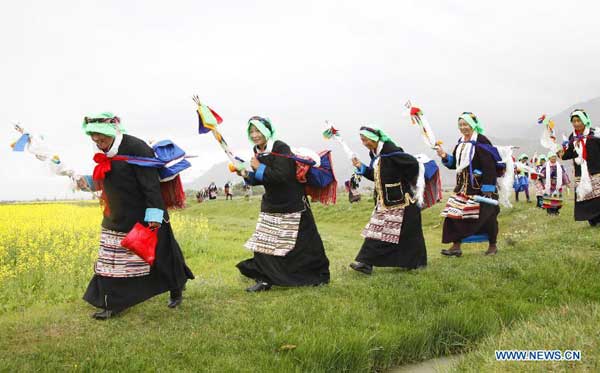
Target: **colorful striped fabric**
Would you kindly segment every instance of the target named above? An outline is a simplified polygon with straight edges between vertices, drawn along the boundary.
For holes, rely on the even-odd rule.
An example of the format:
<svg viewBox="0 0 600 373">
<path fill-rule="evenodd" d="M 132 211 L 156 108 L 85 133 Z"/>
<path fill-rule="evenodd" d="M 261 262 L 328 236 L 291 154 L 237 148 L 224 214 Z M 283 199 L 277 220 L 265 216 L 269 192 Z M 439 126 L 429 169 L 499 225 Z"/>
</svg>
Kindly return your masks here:
<svg viewBox="0 0 600 373">
<path fill-rule="evenodd" d="M 444 209 L 441 214 L 441 216 L 453 219 L 479 219 L 480 204 L 472 200 L 467 196 L 463 194 L 455 194 L 450 196 Z"/>
<path fill-rule="evenodd" d="M 256 230 L 244 246 L 251 251 L 274 256 L 284 256 L 294 249 L 296 243 L 302 212 L 286 213 L 269 213 L 261 212 L 256 226 Z"/>
<path fill-rule="evenodd" d="M 592 191 L 585 195 L 581 196 L 577 194 L 577 202 L 585 201 L 593 199 L 600 197 L 600 173 L 596 174 L 590 176 L 592 187 Z M 580 177 L 575 177 L 575 191 L 579 187 L 580 181 Z"/>
<path fill-rule="evenodd" d="M 403 222 L 404 208 L 381 209 L 378 204 L 373 211 L 370 220 L 362 231 L 361 235 L 363 238 L 398 244 L 399 242 L 402 225 Z"/>
<path fill-rule="evenodd" d="M 126 277 L 136 277 L 148 275 L 150 272 L 150 266 L 141 258 L 131 251 L 121 247 L 120 243 L 127 233 L 114 231 L 102 228 L 98 256 L 95 266 L 95 273 L 100 276 L 121 278 Z"/>
<path fill-rule="evenodd" d="M 562 197 L 552 196 L 544 196 L 543 199 L 543 203 L 542 208 L 547 209 L 561 208 L 563 203 L 563 201 Z"/>
</svg>

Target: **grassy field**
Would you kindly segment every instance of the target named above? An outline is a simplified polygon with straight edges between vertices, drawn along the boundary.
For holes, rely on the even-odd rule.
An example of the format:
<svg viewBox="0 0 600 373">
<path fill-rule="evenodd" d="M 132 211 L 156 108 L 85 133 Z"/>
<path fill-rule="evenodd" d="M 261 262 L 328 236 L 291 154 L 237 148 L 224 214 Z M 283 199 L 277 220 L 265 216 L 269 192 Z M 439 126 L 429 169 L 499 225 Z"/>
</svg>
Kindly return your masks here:
<svg viewBox="0 0 600 373">
<path fill-rule="evenodd" d="M 572 203 L 567 204 L 560 217 L 548 217 L 544 212 L 525 202 L 500 213 L 499 255 L 484 257 L 485 244 L 465 246 L 463 258 L 443 258 L 439 255 L 441 231 L 440 205 L 424 212 L 423 217 L 430 266 L 418 271 L 378 268 L 370 278 L 347 268 L 361 245 L 360 231 L 370 217 L 372 202 L 349 205 L 344 198 L 337 206 L 314 206 L 314 214 L 331 262 L 332 281 L 329 286 L 291 289 L 279 288 L 261 294 L 247 294 L 242 290 L 252 282 L 240 276 L 234 264 L 252 254 L 241 247 L 254 229 L 259 207 L 259 200 L 209 201 L 173 214 L 173 229 L 197 278 L 188 284 L 183 306 L 174 310 L 166 309 L 167 295 L 162 295 L 133 308 L 117 318 L 102 323 L 89 318 L 94 309 L 80 299 L 92 274 L 101 212 L 96 204 L 1 205 L 0 215 L 0 371 L 124 371 L 301 372 L 380 371 L 403 364 L 458 353 L 466 353 L 456 369 L 462 371 L 561 370 L 600 371 L 600 230 L 572 220 Z M 581 349 L 582 362 L 538 363 L 496 363 L 494 349 Z"/>
</svg>

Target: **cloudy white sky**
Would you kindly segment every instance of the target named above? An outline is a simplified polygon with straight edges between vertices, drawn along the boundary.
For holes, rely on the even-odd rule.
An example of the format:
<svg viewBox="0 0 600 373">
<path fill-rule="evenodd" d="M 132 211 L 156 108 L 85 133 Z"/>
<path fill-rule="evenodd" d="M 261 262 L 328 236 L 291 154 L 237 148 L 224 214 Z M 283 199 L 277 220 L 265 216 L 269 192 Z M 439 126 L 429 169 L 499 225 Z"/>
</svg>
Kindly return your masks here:
<svg viewBox="0 0 600 373">
<path fill-rule="evenodd" d="M 465 109 L 477 113 L 491 136 L 532 125 L 540 112 L 557 112 L 572 104 L 600 96 L 600 28 L 598 24 L 599 3 L 595 1 L 251 1 L 54 1 L 4 1 L 0 7 L 0 85 L 0 179 L 0 200 L 74 196 L 67 191 L 68 181 L 50 174 L 43 164 L 26 153 L 10 153 L 9 144 L 17 138 L 10 121 L 20 121 L 26 129 L 44 134 L 64 160 L 82 173 L 91 173 L 91 145 L 80 129 L 82 116 L 107 110 L 118 114 L 130 133 L 145 139 L 171 138 L 197 156 L 188 179 L 225 157 L 210 136 L 197 136 L 194 105 L 190 98 L 196 92 L 226 119 L 222 128 L 225 138 L 237 149 L 248 148 L 243 130 L 246 119 L 255 113 L 272 118 L 284 140 L 293 145 L 306 146 L 318 139 L 324 119 L 334 120 L 350 136 L 363 123 L 375 124 L 396 134 L 399 145 L 421 143 L 418 137 L 400 115 L 401 107 L 408 97 L 423 107 L 440 138 L 455 138 L 455 117 Z"/>
</svg>

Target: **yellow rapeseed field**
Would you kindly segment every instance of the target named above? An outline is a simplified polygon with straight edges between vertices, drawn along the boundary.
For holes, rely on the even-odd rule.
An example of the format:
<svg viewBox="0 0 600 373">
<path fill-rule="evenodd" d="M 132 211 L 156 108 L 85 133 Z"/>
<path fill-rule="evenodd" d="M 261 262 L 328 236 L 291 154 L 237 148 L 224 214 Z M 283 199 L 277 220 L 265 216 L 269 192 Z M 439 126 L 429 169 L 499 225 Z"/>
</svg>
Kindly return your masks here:
<svg viewBox="0 0 600 373">
<path fill-rule="evenodd" d="M 53 303 L 80 297 L 93 273 L 93 266 L 97 253 L 102 213 L 97 201 L 72 203 L 51 203 L 0 205 L 0 311 L 16 307 L 22 307 L 40 301 Z M 193 232 L 205 235 L 208 230 L 206 219 L 193 219 L 172 212 L 171 217 L 175 230 L 182 233 Z"/>
</svg>

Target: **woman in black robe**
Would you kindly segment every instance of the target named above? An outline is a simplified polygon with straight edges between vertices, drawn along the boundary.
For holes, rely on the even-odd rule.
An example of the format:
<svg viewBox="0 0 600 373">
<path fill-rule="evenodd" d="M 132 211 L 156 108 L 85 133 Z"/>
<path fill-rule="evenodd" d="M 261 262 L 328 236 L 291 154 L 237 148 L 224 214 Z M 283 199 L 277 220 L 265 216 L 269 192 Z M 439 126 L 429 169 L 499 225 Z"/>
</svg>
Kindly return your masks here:
<svg viewBox="0 0 600 373">
<path fill-rule="evenodd" d="M 445 217 L 444 221 L 442 243 L 452 243 L 451 248 L 440 251 L 443 255 L 460 257 L 462 254 L 461 243 L 486 242 L 490 243 L 485 255 L 495 255 L 497 251 L 497 244 L 498 227 L 497 216 L 500 210 L 498 204 L 480 203 L 474 200 L 476 196 L 481 196 L 493 201 L 498 201 L 496 161 L 491 153 L 492 145 L 488 138 L 483 135 L 483 130 L 476 116 L 466 111 L 459 117 L 458 126 L 462 136 L 451 155 L 445 152 L 439 144 L 436 150 L 446 168 L 457 170 L 454 195 L 450 197 L 441 215 Z"/>
<path fill-rule="evenodd" d="M 270 290 L 273 285 L 286 286 L 318 285 L 328 283 L 330 278 L 329 263 L 307 199 L 304 192 L 304 186 L 296 180 L 296 162 L 289 158 L 292 154 L 288 145 L 281 141 L 275 139 L 275 129 L 269 120 L 261 117 L 253 117 L 249 119 L 247 132 L 249 139 L 255 145 L 253 149 L 255 156 L 251 159 L 252 173 L 240 172 L 248 185 L 264 185 L 265 192 L 262 198 L 260 213 L 255 232 L 244 246 L 254 252 L 253 258 L 238 263 L 237 267 L 244 276 L 254 279 L 257 283 L 245 290 L 251 292 Z"/>
<path fill-rule="evenodd" d="M 357 159 L 353 158 L 353 164 L 359 171 L 359 173 L 375 183 L 374 197 L 375 205 L 370 221 L 361 234 L 365 239 L 356 258 L 356 262 L 349 265 L 352 269 L 367 274 L 372 274 L 373 266 L 386 267 L 398 267 L 413 269 L 426 266 L 427 262 L 427 256 L 421 221 L 421 208 L 416 204 L 417 199 L 413 190 L 419 174 L 419 164 L 416 158 L 396 146 L 387 135 L 380 130 L 368 127 L 362 127 L 360 131 L 361 140 L 364 146 L 368 148 L 371 161 L 369 166 L 364 165 Z"/>
<path fill-rule="evenodd" d="M 591 226 L 600 226 L 600 138 L 600 134 L 596 133 L 595 129 L 591 128 L 591 120 L 585 111 L 581 109 L 576 109 L 571 114 L 571 121 L 574 131 L 570 136 L 562 151 L 559 152 L 559 156 L 564 160 L 573 159 L 575 174 L 575 202 L 574 215 L 576 221 L 588 221 Z"/>
<path fill-rule="evenodd" d="M 164 292 L 170 291 L 169 308 L 175 308 L 182 303 L 182 291 L 187 280 L 195 277 L 186 265 L 180 247 L 175 239 L 163 201 L 157 169 L 130 164 L 121 160 L 110 160 L 116 156 L 130 156 L 153 157 L 155 153 L 145 142 L 135 137 L 121 133 L 120 120 L 109 112 L 93 117 L 85 117 L 83 125 L 84 132 L 96 143 L 98 150 L 95 160 L 99 163 L 94 171 L 94 181 L 90 176 L 80 180 L 79 184 L 82 189 L 102 190 L 102 199 L 104 210 L 100 243 L 99 256 L 94 269 L 95 273 L 88 286 L 83 298 L 92 305 L 102 310 L 91 315 L 97 319 L 107 319 L 132 306 Z M 151 227 L 158 229 L 158 238 L 155 260 L 152 267 L 132 252 L 120 246 L 120 242 L 137 222 L 145 222 Z"/>
</svg>

